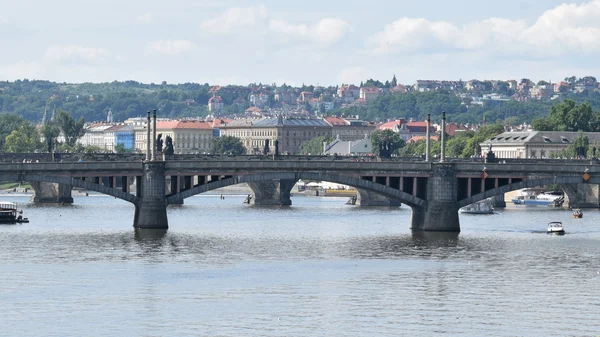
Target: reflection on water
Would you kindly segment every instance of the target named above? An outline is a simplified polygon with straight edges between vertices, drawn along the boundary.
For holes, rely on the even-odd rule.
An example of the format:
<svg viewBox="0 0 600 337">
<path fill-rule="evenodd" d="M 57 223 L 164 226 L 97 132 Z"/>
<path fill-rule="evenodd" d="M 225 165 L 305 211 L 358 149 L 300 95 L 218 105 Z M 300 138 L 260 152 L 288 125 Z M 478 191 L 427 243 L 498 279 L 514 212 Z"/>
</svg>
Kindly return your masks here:
<svg viewBox="0 0 600 337">
<path fill-rule="evenodd" d="M 600 212 L 589 210 L 584 219 L 572 220 L 570 212 L 509 208 L 491 217 L 460 217 L 462 233 L 410 232 L 410 210 L 402 207 L 395 209 L 361 209 L 345 205 L 345 198 L 295 198 L 293 207 L 257 208 L 242 204 L 244 196 L 190 198 L 184 206 L 168 208 L 170 230 L 133 230 L 133 206 L 110 198 L 77 198 L 74 206 L 26 206 L 25 213 L 33 221 L 26 225 L 0 226 L 0 267 L 4 276 L 0 294 L 0 327 L 16 336 L 198 336 L 340 336 L 452 335 L 489 336 L 581 336 L 598 334 L 600 327 L 597 317 L 600 275 Z M 561 220 L 570 234 L 559 237 L 536 234 L 551 220 Z M 561 312 L 561 320 L 548 320 L 548 313 Z M 561 291 L 548 291 L 548 286 L 555 287 L 558 282 Z"/>
</svg>

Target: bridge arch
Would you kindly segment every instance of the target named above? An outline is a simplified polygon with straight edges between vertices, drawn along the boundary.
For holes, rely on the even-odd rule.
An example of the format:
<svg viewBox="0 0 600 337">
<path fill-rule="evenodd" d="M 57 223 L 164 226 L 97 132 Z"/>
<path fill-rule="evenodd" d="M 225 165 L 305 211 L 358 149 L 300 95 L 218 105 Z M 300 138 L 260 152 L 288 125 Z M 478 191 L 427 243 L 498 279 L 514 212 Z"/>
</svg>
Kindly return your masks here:
<svg viewBox="0 0 600 337">
<path fill-rule="evenodd" d="M 65 176 L 42 175 L 30 174 L 21 175 L 19 174 L 12 174 L 8 175 L 0 175 L 0 181 L 31 181 L 62 184 L 82 188 L 115 197 L 122 200 L 135 204 L 139 201 L 138 197 L 130 193 L 114 188 L 93 183 L 77 178 Z"/>
<path fill-rule="evenodd" d="M 600 177 L 592 177 L 587 181 L 583 181 L 582 176 L 556 176 L 552 177 L 529 179 L 503 186 L 483 192 L 461 200 L 459 200 L 459 206 L 463 207 L 490 197 L 501 195 L 508 192 L 525 188 L 531 188 L 539 186 L 554 185 L 565 185 L 585 183 L 594 184 L 600 184 Z"/>
<path fill-rule="evenodd" d="M 387 186 L 351 176 L 313 172 L 272 172 L 268 173 L 253 174 L 236 176 L 213 182 L 201 186 L 197 186 L 190 189 L 168 197 L 167 201 L 169 204 L 178 202 L 186 198 L 212 190 L 241 183 L 256 182 L 272 180 L 298 180 L 300 179 L 326 181 L 350 186 L 374 192 L 382 195 L 386 197 L 396 199 L 405 204 L 411 207 L 426 207 L 427 201 L 416 197 L 412 195 Z"/>
</svg>

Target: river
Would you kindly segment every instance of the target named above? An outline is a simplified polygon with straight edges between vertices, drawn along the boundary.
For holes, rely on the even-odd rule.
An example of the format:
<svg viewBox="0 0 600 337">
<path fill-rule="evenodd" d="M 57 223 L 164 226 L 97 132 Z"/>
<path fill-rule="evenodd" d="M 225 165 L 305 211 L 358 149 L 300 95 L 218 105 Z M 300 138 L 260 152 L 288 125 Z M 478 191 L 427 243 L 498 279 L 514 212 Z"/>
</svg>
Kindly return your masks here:
<svg viewBox="0 0 600 337">
<path fill-rule="evenodd" d="M 75 205 L 43 206 L 29 204 L 26 196 L 2 195 L 0 199 L 24 203 L 24 214 L 32 222 L 20 225 L 0 225 L 0 268 L 2 279 L 0 290 L 0 336 L 391 336 L 600 336 L 600 210 L 585 210 L 583 219 L 572 219 L 570 211 L 513 205 L 492 215 L 460 215 L 462 233 L 411 233 L 409 207 L 362 209 L 344 204 L 347 198 L 293 197 L 292 208 L 256 208 L 243 204 L 244 196 L 199 196 L 186 199 L 184 206 L 169 207 L 170 230 L 159 236 L 136 235 L 133 229 L 133 206 L 112 197 L 74 194 Z M 547 221 L 563 220 L 566 236 L 546 235 Z"/>
</svg>

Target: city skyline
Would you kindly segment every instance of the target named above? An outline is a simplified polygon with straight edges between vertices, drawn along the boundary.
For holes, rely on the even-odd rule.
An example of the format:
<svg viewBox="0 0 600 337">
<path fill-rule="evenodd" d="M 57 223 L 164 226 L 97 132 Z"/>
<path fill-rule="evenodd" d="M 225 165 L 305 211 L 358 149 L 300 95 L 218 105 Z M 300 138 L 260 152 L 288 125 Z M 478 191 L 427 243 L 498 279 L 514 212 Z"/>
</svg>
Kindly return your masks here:
<svg viewBox="0 0 600 337">
<path fill-rule="evenodd" d="M 0 32 L 3 36 L 5 53 L 0 54 L 0 80 L 37 79 L 61 82 L 104 82 L 132 80 L 146 83 L 166 81 L 170 83 L 197 82 L 223 85 L 257 83 L 332 85 L 343 83 L 358 83 L 369 78 L 385 81 L 396 75 L 399 83 L 412 83 L 418 79 L 462 80 L 477 79 L 521 79 L 559 81 L 568 76 L 582 77 L 599 73 L 600 69 L 592 60 L 600 46 L 600 0 L 578 1 L 551 0 L 547 1 L 517 0 L 483 3 L 471 0 L 441 1 L 375 1 L 370 3 L 348 0 L 343 4 L 308 0 L 301 3 L 283 3 L 272 0 L 258 1 L 199 1 L 191 5 L 185 1 L 130 1 L 124 3 L 114 0 L 82 5 L 72 0 L 63 0 L 49 3 L 30 0 L 18 2 L 0 2 Z"/>
</svg>

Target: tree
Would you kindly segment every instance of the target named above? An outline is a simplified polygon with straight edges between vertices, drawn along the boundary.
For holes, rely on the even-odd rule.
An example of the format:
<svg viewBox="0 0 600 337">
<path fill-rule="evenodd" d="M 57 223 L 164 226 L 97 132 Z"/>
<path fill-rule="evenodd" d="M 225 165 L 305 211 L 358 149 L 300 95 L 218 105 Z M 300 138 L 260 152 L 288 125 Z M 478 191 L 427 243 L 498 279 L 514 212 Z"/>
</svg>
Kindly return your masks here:
<svg viewBox="0 0 600 337">
<path fill-rule="evenodd" d="M 128 153 L 132 153 L 133 151 L 132 149 L 126 148 L 125 147 L 124 143 L 117 143 L 114 147 L 114 152 L 118 154 Z"/>
<path fill-rule="evenodd" d="M 39 148 L 39 137 L 35 127 L 28 122 L 24 122 L 18 129 L 14 130 L 6 137 L 5 142 L 5 152 L 29 153 L 34 152 Z"/>
<path fill-rule="evenodd" d="M 324 148 L 323 143 L 330 143 L 334 141 L 333 137 L 329 136 L 318 136 L 320 137 L 315 137 L 309 140 L 302 143 L 300 147 L 301 154 L 306 155 L 322 155 Z"/>
<path fill-rule="evenodd" d="M 392 79 L 390 85 L 392 88 L 397 86 L 397 79 L 395 75 L 396 74 L 394 74 Z"/>
<path fill-rule="evenodd" d="M 12 131 L 17 129 L 25 121 L 22 117 L 12 114 L 0 114 L 0 150 L 4 150 L 6 137 L 10 135 Z"/>
<path fill-rule="evenodd" d="M 597 131 L 600 126 L 600 115 L 593 112 L 590 103 L 586 102 L 578 105 L 572 99 L 567 99 L 551 107 L 550 115 L 546 118 L 541 118 L 535 119 L 532 123 L 532 127 L 537 131 L 579 131 L 588 132 Z"/>
<path fill-rule="evenodd" d="M 85 133 L 84 124 L 85 126 L 85 121 L 83 117 L 80 117 L 76 122 L 68 112 L 59 109 L 56 117 L 56 121 L 65 138 L 65 142 L 70 146 L 74 146 L 77 140 L 82 137 Z"/>
<path fill-rule="evenodd" d="M 212 139 L 211 144 L 211 153 L 216 154 L 225 154 L 240 155 L 246 153 L 246 149 L 240 139 L 236 137 L 230 136 L 222 136 L 220 137 L 216 137 Z"/>
<path fill-rule="evenodd" d="M 378 130 L 372 133 L 371 136 L 372 153 L 378 156 L 383 157 L 389 157 L 393 154 L 398 153 L 397 150 L 401 148 L 405 145 L 405 142 L 400 138 L 399 134 L 391 130 L 387 129 L 385 130 Z"/>
<path fill-rule="evenodd" d="M 44 124 L 41 129 L 41 135 L 43 138 L 45 146 L 45 150 L 49 153 L 53 152 L 56 139 L 60 134 L 60 129 L 53 120 Z"/>
</svg>

